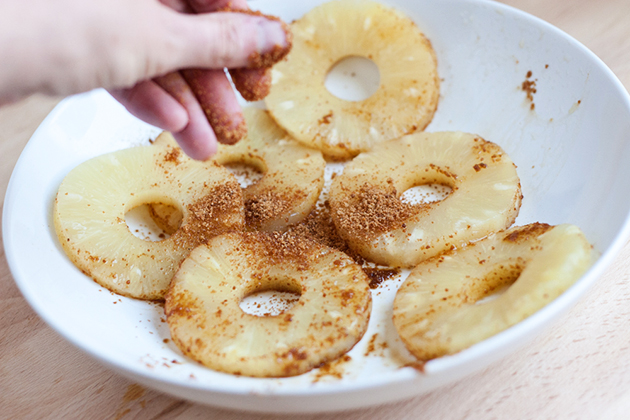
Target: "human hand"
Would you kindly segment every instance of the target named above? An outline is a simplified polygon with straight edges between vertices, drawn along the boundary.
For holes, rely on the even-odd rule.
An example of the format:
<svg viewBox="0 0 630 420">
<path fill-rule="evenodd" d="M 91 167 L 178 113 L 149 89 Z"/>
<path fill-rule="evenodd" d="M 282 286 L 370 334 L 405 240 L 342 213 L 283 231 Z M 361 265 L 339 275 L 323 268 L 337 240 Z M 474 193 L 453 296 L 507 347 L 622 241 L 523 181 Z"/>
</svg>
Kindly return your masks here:
<svg viewBox="0 0 630 420">
<path fill-rule="evenodd" d="M 227 116 L 226 122 L 235 117 L 242 118 L 238 104 L 222 68 L 246 68 L 252 64 L 252 57 L 278 52 L 278 47 L 287 49 L 290 43 L 282 23 L 259 16 L 225 12 L 198 14 L 189 13 L 216 10 L 225 6 L 225 0 L 138 0 L 79 1 L 75 0 L 34 0 L 36 3 L 6 2 L 0 3 L 0 52 L 6 65 L 0 66 L 0 103 L 16 100 L 36 92 L 58 95 L 67 95 L 99 87 L 106 87 L 134 114 L 144 120 L 174 133 L 185 152 L 194 158 L 205 159 L 216 150 L 216 137 L 208 124 L 202 106 L 210 94 Z M 200 74 L 197 81 L 206 87 L 200 104 L 189 85 L 176 70 L 184 68 L 216 69 Z M 233 7 L 246 6 L 242 0 Z"/>
<path fill-rule="evenodd" d="M 233 144 L 246 134 L 246 127 L 242 112 L 226 74 L 222 69 L 204 70 L 198 69 L 178 71 L 154 79 L 155 83 L 179 102 L 185 109 L 189 117 L 187 126 L 181 131 L 172 131 L 175 138 L 189 156 L 203 159 L 215 152 L 217 139 L 220 143 Z M 236 87 L 247 100 L 260 100 L 268 93 L 271 82 L 269 68 L 242 68 L 229 70 Z M 232 10 L 249 10 L 245 0 L 160 0 L 175 10 L 187 13 L 207 13 L 228 8 Z M 144 92 L 144 86 L 138 85 L 131 89 L 111 91 L 113 95 L 137 116 L 140 112 L 153 111 L 145 107 L 146 102 L 155 102 L 152 98 L 156 92 Z"/>
</svg>

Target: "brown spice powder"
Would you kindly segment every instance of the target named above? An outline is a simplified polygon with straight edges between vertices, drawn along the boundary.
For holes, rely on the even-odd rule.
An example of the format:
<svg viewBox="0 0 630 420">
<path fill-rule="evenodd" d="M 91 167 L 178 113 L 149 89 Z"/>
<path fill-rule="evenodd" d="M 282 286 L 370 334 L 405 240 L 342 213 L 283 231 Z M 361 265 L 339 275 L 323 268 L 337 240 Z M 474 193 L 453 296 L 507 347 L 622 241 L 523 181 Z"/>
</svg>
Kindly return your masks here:
<svg viewBox="0 0 630 420">
<path fill-rule="evenodd" d="M 383 282 L 399 274 L 401 270 L 397 269 L 380 268 L 372 267 L 363 267 L 363 270 L 366 274 L 370 280 L 369 286 L 371 289 L 375 289 L 379 287 Z"/>
<path fill-rule="evenodd" d="M 330 124 L 331 121 L 330 121 L 333 116 L 333 111 L 330 111 L 330 112 L 318 120 L 318 124 L 322 125 L 323 124 Z"/>
<path fill-rule="evenodd" d="M 528 71 L 526 75 L 526 80 L 522 82 L 521 88 L 526 94 L 527 100 L 531 101 L 531 110 L 534 106 L 533 100 L 534 100 L 533 94 L 537 93 L 536 84 L 536 79 L 530 80 L 532 76 L 532 72 Z"/>
<path fill-rule="evenodd" d="M 284 58 L 290 52 L 292 45 L 292 35 L 287 25 L 283 23 L 283 28 L 286 34 L 287 44 L 286 48 L 279 45 L 276 45 L 269 51 L 263 54 L 256 52 L 249 55 L 248 59 L 249 63 L 248 68 L 256 69 L 259 68 L 269 68 Z"/>
<path fill-rule="evenodd" d="M 230 231 L 242 228 L 243 218 L 243 201 L 240 186 L 235 182 L 229 182 L 215 187 L 206 195 L 196 202 L 188 206 L 189 220 L 173 235 L 176 245 L 192 249 L 200 244 L 205 243 L 213 237 Z"/>
<path fill-rule="evenodd" d="M 166 162 L 175 163 L 176 165 L 180 163 L 179 158 L 181 154 L 181 149 L 178 147 L 169 147 L 167 152 L 164 157 L 164 161 Z"/>
<path fill-rule="evenodd" d="M 344 239 L 342 239 L 337 230 L 332 219 L 328 201 L 311 212 L 309 216 L 301 222 L 288 228 L 288 232 L 308 238 L 323 245 L 333 248 L 346 254 L 357 264 L 363 267 L 362 269 L 369 279 L 369 286 L 372 290 L 378 288 L 382 283 L 399 274 L 401 270 L 397 269 L 384 268 L 367 266 L 368 262 L 361 256 L 351 249 Z"/>
<path fill-rule="evenodd" d="M 345 199 L 339 200 L 339 206 L 333 209 L 334 214 L 340 226 L 352 236 L 365 239 L 369 239 L 378 234 L 396 229 L 403 226 L 405 220 L 418 213 L 422 206 L 415 206 L 400 200 L 394 187 L 386 189 L 365 183 L 356 193 L 348 193 Z"/>
<path fill-rule="evenodd" d="M 216 10 L 219 12 L 230 12 L 246 14 L 254 16 L 260 16 L 270 20 L 280 22 L 285 33 L 286 37 L 287 46 L 283 47 L 276 45 L 272 50 L 262 54 L 255 52 L 250 55 L 248 68 L 256 69 L 257 68 L 268 68 L 283 59 L 290 51 L 292 47 L 293 35 L 288 25 L 278 17 L 261 13 L 263 12 L 244 9 L 233 8 L 229 3 L 228 6 Z"/>
<path fill-rule="evenodd" d="M 194 93 L 205 114 L 208 121 L 216 135 L 218 142 L 225 144 L 234 144 L 244 137 L 247 133 L 247 126 L 243 117 L 227 113 L 220 103 L 217 102 L 212 90 L 205 84 L 206 80 L 206 75 L 204 70 L 196 69 L 187 69 L 180 72 Z"/>
<path fill-rule="evenodd" d="M 235 125 L 232 124 L 232 118 L 226 117 L 220 115 L 207 113 L 207 117 L 217 137 L 217 140 L 222 144 L 233 145 L 246 136 L 247 132 L 247 126 L 245 120 L 241 120 Z"/>
<path fill-rule="evenodd" d="M 276 264 L 290 262 L 295 264 L 302 269 L 306 269 L 319 254 L 314 250 L 318 247 L 317 243 L 312 241 L 307 238 L 288 232 L 243 232 L 241 236 L 243 246 L 247 249 L 246 253 L 255 256 L 259 262 L 259 270 Z"/>
<path fill-rule="evenodd" d="M 305 195 L 304 191 L 297 191 L 280 193 L 274 190 L 259 191 L 245 200 L 245 207 L 246 223 L 249 228 L 256 229 L 261 229 L 267 224 L 280 218 L 290 210 L 295 202 L 304 199 Z"/>
<path fill-rule="evenodd" d="M 513 231 L 505 236 L 503 240 L 507 242 L 512 242 L 517 243 L 525 241 L 534 237 L 538 237 L 552 228 L 550 224 L 536 222 L 518 228 Z"/>
<path fill-rule="evenodd" d="M 348 245 L 341 237 L 338 233 L 331 216 L 328 201 L 324 205 L 317 208 L 310 213 L 303 221 L 288 228 L 289 232 L 311 239 L 321 244 L 338 250 L 349 256 L 360 265 L 366 262 L 363 258 L 350 249 Z"/>
<path fill-rule="evenodd" d="M 318 370 L 314 374 L 313 383 L 317 383 L 323 378 L 327 376 L 337 379 L 342 379 L 345 373 L 345 365 L 352 361 L 352 357 L 346 354 L 335 360 L 330 361 L 317 366 Z"/>
<path fill-rule="evenodd" d="M 271 87 L 271 73 L 269 68 L 264 68 L 260 69 L 230 69 L 229 71 L 235 86 L 238 91 L 245 100 L 250 102 L 262 100 L 269 94 Z"/>
</svg>

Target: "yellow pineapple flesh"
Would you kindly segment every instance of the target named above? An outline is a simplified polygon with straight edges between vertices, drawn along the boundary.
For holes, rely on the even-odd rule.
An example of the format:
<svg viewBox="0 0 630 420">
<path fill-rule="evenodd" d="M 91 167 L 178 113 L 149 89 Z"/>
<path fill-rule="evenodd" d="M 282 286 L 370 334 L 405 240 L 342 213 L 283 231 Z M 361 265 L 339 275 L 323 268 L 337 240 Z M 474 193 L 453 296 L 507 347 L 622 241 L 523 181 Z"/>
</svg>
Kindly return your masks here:
<svg viewBox="0 0 630 420">
<path fill-rule="evenodd" d="M 290 26 L 294 35 L 293 48 L 285 60 L 276 64 L 272 70 L 272 88 L 265 102 L 273 118 L 296 139 L 310 146 L 321 150 L 332 158 L 345 159 L 371 149 L 374 144 L 425 128 L 431 120 L 436 109 L 439 95 L 439 83 L 436 58 L 430 43 L 410 19 L 391 8 L 371 1 L 353 0 L 331 1 L 315 8 Z M 380 86 L 372 96 L 362 101 L 347 101 L 336 97 L 325 88 L 325 79 L 330 69 L 342 58 L 356 56 L 371 59 L 380 70 Z"/>
<path fill-rule="evenodd" d="M 155 300 L 163 298 L 172 277 L 182 261 L 194 247 L 216 235 L 232 229 L 242 229 L 244 222 L 244 207 L 239 185 L 232 175 L 219 165 L 206 165 L 187 158 L 179 150 L 172 147 L 149 146 L 132 148 L 103 155 L 87 161 L 76 167 L 64 178 L 56 196 L 53 213 L 55 229 L 62 247 L 72 262 L 81 270 L 103 286 L 114 292 L 130 297 Z M 177 208 L 183 215 L 182 226 L 167 239 L 155 242 L 147 241 L 133 235 L 126 224 L 125 215 L 130 209 L 149 203 L 163 204 Z"/>
<path fill-rule="evenodd" d="M 320 151 L 304 146 L 293 139 L 271 119 L 266 111 L 251 107 L 243 110 L 249 133 L 235 145 L 220 145 L 217 153 L 211 160 L 223 165 L 241 163 L 255 168 L 263 174 L 262 178 L 253 184 L 246 187 L 243 191 L 246 209 L 246 224 L 250 229 L 270 231 L 279 230 L 303 220 L 314 208 L 324 184 L 324 171 L 326 164 Z M 166 144 L 176 145 L 170 133 L 164 133 L 156 140 L 155 145 Z M 161 219 L 168 217 L 168 212 L 156 210 L 161 213 Z"/>
<path fill-rule="evenodd" d="M 183 214 L 175 207 L 161 203 L 152 203 L 148 205 L 149 215 L 156 224 L 157 227 L 170 236 L 177 231 L 181 225 L 183 217 Z"/>
<path fill-rule="evenodd" d="M 559 225 L 554 227 L 542 223 L 510 228 L 466 247 L 421 263 L 414 269 L 398 291 L 394 302 L 393 317 L 394 324 L 407 348 L 420 360 L 427 360 L 461 351 L 512 326 L 528 317 L 558 297 L 586 272 L 594 260 L 592 248 L 578 227 L 571 225 Z"/>
<path fill-rule="evenodd" d="M 459 247 L 509 226 L 514 222 L 521 204 L 521 188 L 515 166 L 507 154 L 497 145 L 472 134 L 457 132 L 442 132 L 432 133 L 420 132 L 378 144 L 371 152 L 362 153 L 344 168 L 342 175 L 334 178 L 330 192 L 331 214 L 339 233 L 355 251 L 367 259 L 380 264 L 402 267 L 411 267 L 418 263 L 455 247 Z M 453 189 L 446 198 L 435 202 L 412 205 L 401 200 L 402 194 L 411 187 L 427 184 L 443 184 Z"/>
<path fill-rule="evenodd" d="M 173 340 L 186 355 L 213 369 L 224 372 L 257 377 L 277 377 L 298 375 L 342 355 L 353 347 L 364 334 L 370 317 L 371 298 L 367 277 L 358 265 L 343 253 L 298 236 L 279 232 L 240 232 L 215 237 L 210 242 L 195 249 L 183 263 L 174 278 L 166 298 L 165 311 Z M 246 296 L 266 290 L 299 293 L 299 299 L 290 309 L 274 316 L 257 316 L 244 312 L 239 305 Z"/>
</svg>

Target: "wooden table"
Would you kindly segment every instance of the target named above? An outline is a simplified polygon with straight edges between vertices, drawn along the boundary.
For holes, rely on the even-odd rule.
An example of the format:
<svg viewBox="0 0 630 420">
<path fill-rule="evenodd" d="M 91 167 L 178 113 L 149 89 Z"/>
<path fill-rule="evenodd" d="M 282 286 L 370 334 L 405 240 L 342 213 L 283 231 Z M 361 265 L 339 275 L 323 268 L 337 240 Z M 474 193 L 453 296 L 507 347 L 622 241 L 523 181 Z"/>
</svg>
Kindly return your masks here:
<svg viewBox="0 0 630 420">
<path fill-rule="evenodd" d="M 630 419 L 630 245 L 627 245 L 591 291 L 567 316 L 528 346 L 489 368 L 451 386 L 407 401 L 375 408 L 336 414 L 302 416 L 306 419 L 505 419 Z M 15 285 L 3 256 L 0 265 L 0 418 L 94 419 L 183 419 L 206 418 L 239 419 L 270 419 L 276 416 L 233 412 L 189 403 L 142 387 L 108 370 L 60 338 L 30 309 Z M 608 64 L 626 86 L 630 88 L 630 0 L 508 0 L 504 2 L 542 18 L 564 30 L 586 45 Z M 26 141 L 58 100 L 36 96 L 0 110 L 0 197 L 3 197 L 13 167 Z"/>
</svg>

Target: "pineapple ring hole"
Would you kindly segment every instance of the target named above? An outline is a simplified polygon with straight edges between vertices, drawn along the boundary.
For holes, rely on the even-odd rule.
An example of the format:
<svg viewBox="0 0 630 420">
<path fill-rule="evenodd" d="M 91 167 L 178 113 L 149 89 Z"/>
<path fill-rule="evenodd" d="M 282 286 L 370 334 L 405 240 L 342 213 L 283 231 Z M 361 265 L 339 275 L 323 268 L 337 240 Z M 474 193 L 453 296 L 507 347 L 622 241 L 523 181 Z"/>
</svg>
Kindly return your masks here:
<svg viewBox="0 0 630 420">
<path fill-rule="evenodd" d="M 263 282 L 252 290 L 248 291 L 240 302 L 239 305 L 242 311 L 248 314 L 261 317 L 275 316 L 280 315 L 289 310 L 298 302 L 301 296 L 301 290 L 299 285 L 296 281 L 289 279 L 275 279 Z"/>
<path fill-rule="evenodd" d="M 348 101 L 362 101 L 372 96 L 379 89 L 380 83 L 380 74 L 378 66 L 373 61 L 368 58 L 359 56 L 348 56 L 336 62 L 327 73 L 324 84 L 326 88 L 331 94 L 340 99 Z"/>
<path fill-rule="evenodd" d="M 517 281 L 524 268 L 523 264 L 496 264 L 482 279 L 478 284 L 471 284 L 467 292 L 467 298 L 475 303 L 475 305 L 481 305 L 492 301 L 498 298 L 509 289 L 509 287 Z"/>
<path fill-rule="evenodd" d="M 424 204 L 441 201 L 448 197 L 452 192 L 453 190 L 450 186 L 438 183 L 430 183 L 428 184 L 416 185 L 404 191 L 401 195 L 400 199 L 405 203 L 414 205 L 415 204 Z"/>
<path fill-rule="evenodd" d="M 264 175 L 264 170 L 258 165 L 254 163 L 240 162 L 230 162 L 222 164 L 224 167 L 235 176 L 241 187 L 243 189 L 255 184 L 261 180 Z"/>
<path fill-rule="evenodd" d="M 156 242 L 168 239 L 181 225 L 183 214 L 181 210 L 171 204 L 159 203 L 145 203 L 135 207 L 125 213 L 125 221 L 129 230 L 134 236 L 147 241 Z"/>
</svg>

